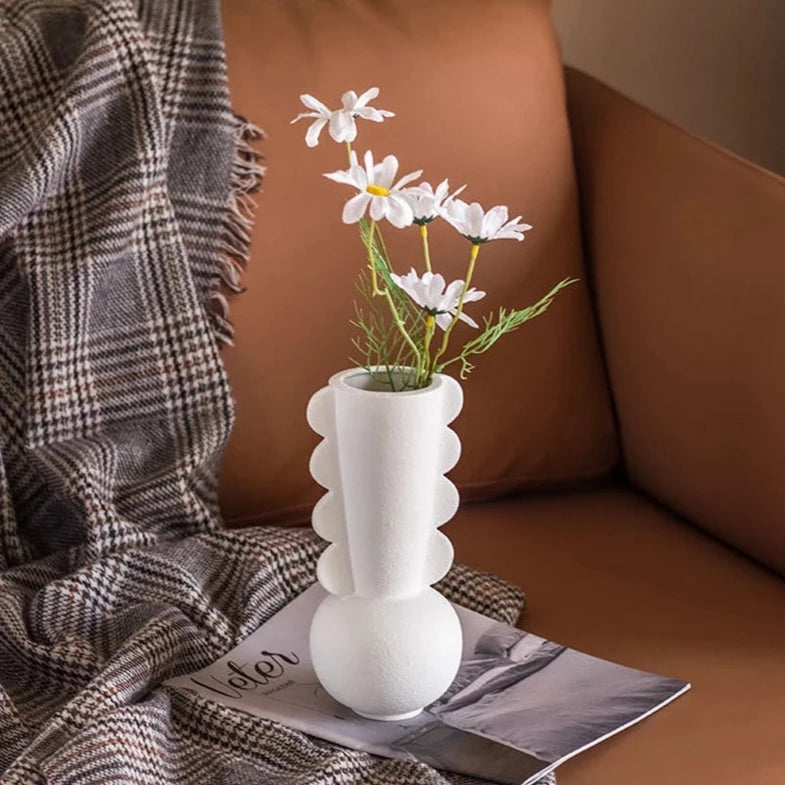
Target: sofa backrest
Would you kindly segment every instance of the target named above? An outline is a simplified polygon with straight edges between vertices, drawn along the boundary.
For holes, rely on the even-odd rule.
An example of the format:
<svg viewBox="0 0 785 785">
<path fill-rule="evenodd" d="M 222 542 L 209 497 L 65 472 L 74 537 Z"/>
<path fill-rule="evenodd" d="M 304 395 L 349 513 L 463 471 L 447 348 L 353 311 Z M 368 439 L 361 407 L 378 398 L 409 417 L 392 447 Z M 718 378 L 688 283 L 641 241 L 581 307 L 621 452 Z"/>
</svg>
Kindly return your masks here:
<svg viewBox="0 0 785 785">
<path fill-rule="evenodd" d="M 465 196 L 489 206 L 503 202 L 535 227 L 524 242 L 499 241 L 482 250 L 475 282 L 490 295 L 471 312 L 478 315 L 501 306 L 522 306 L 534 302 L 566 275 L 584 279 L 570 144 L 564 101 L 562 69 L 545 2 L 534 0 L 395 0 L 226 0 L 223 9 L 231 90 L 236 109 L 266 129 L 267 139 L 260 145 L 269 167 L 259 202 L 245 293 L 231 302 L 237 342 L 224 355 L 237 400 L 238 422 L 226 455 L 220 485 L 225 516 L 235 522 L 303 520 L 321 493 L 308 474 L 308 456 L 318 440 L 305 423 L 307 398 L 350 361 L 355 276 L 365 262 L 356 227 L 342 226 L 340 216 L 347 189 L 323 178 L 322 173 L 345 167 L 345 150 L 324 136 L 317 149 L 305 148 L 305 124 L 288 124 L 302 108 L 297 96 L 308 92 L 335 106 L 343 90 L 380 86 L 378 106 L 397 112 L 395 120 L 361 126 L 357 149 L 398 155 L 403 172 L 421 168 L 433 184 L 448 176 L 452 185 L 469 184 Z M 453 477 L 466 498 L 488 497 L 524 488 L 571 483 L 603 476 L 615 462 L 615 436 L 586 284 L 582 281 L 562 294 L 547 315 L 524 326 L 483 357 L 465 385 L 465 409 L 455 424 L 465 450 Z M 434 265 L 452 278 L 463 277 L 469 244 L 446 225 L 431 226 Z M 397 268 L 421 267 L 417 229 L 385 232 Z"/>
<path fill-rule="evenodd" d="M 785 573 L 785 357 L 785 180 L 682 131 L 584 75 L 573 71 L 567 80 L 585 215 L 587 246 L 590 250 L 605 351 L 617 410 L 624 458 L 632 482 L 713 534 Z"/>
</svg>

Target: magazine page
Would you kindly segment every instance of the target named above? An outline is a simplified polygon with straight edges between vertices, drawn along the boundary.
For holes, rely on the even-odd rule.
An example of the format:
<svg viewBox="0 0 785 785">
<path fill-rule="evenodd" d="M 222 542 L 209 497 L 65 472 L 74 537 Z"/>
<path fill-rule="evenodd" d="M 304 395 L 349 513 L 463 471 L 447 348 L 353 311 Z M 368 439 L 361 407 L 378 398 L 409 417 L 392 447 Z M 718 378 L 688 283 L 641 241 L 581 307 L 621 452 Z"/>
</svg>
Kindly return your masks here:
<svg viewBox="0 0 785 785">
<path fill-rule="evenodd" d="M 332 742 L 387 757 L 414 757 L 435 767 L 511 785 L 529 785 L 568 758 L 643 719 L 689 689 L 688 683 L 620 666 L 559 645 L 456 605 L 463 629 L 463 657 L 458 674 L 446 694 L 416 718 L 398 722 L 378 722 L 362 718 L 332 699 L 320 685 L 310 662 L 308 640 L 311 618 L 326 592 L 316 583 L 231 651 L 201 671 L 167 680 L 167 686 L 195 691 L 206 698 L 243 711 L 280 722 L 301 731 Z"/>
</svg>

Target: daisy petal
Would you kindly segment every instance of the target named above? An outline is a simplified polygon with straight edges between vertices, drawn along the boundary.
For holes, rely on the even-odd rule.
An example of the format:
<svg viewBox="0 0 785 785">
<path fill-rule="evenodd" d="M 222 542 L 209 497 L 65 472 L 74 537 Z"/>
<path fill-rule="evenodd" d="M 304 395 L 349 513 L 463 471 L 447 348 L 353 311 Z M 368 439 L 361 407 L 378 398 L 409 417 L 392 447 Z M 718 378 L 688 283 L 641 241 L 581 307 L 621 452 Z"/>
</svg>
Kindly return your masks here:
<svg viewBox="0 0 785 785">
<path fill-rule="evenodd" d="M 340 170 L 333 172 L 324 174 L 325 177 L 335 182 L 358 187 L 354 174 L 356 174 L 351 170 L 348 171 Z"/>
<path fill-rule="evenodd" d="M 302 94 L 300 97 L 301 102 L 308 108 L 317 112 L 321 115 L 330 115 L 330 110 L 323 103 L 314 97 L 308 94 Z"/>
<path fill-rule="evenodd" d="M 350 167 L 349 171 L 354 181 L 354 184 L 361 190 L 365 190 L 368 184 L 368 180 L 366 170 L 361 166 L 356 163 L 356 154 L 353 160 L 354 162 Z"/>
<path fill-rule="evenodd" d="M 371 107 L 360 107 L 354 109 L 353 113 L 361 118 L 375 122 L 383 122 L 384 118 L 381 112 Z"/>
<path fill-rule="evenodd" d="M 386 155 L 382 162 L 382 169 L 378 184 L 388 189 L 393 188 L 393 182 L 399 166 L 396 156 L 392 155 Z"/>
<path fill-rule="evenodd" d="M 383 197 L 388 204 L 387 211 L 387 219 L 397 228 L 403 228 L 412 224 L 414 218 L 412 210 L 410 206 L 403 197 L 396 194 L 392 194 L 388 197 Z"/>
<path fill-rule="evenodd" d="M 464 297 L 464 303 L 469 302 L 475 302 L 483 299 L 486 295 L 486 291 L 477 290 L 472 288 L 469 289 Z"/>
<path fill-rule="evenodd" d="M 445 285 L 445 280 L 441 274 L 435 274 L 425 273 L 423 276 L 423 283 L 426 283 L 427 277 L 427 295 L 430 306 L 439 310 L 447 310 L 443 305 L 442 300 L 444 299 L 442 295 Z"/>
<path fill-rule="evenodd" d="M 357 95 L 355 91 L 349 90 L 344 93 L 341 98 L 342 104 L 345 110 L 353 110 L 357 102 Z"/>
<path fill-rule="evenodd" d="M 482 206 L 478 202 L 473 202 L 468 208 L 465 222 L 468 226 L 469 231 L 467 233 L 473 236 L 481 236 L 484 213 Z"/>
<path fill-rule="evenodd" d="M 359 107 L 361 108 L 366 106 L 369 101 L 375 99 L 379 94 L 379 87 L 371 87 L 360 95 L 356 100 L 354 104 L 355 109 Z"/>
<path fill-rule="evenodd" d="M 378 222 L 384 218 L 386 213 L 386 204 L 387 198 L 378 196 L 371 197 L 370 210 L 371 217 L 373 220 Z"/>
<path fill-rule="evenodd" d="M 452 320 L 452 318 L 449 314 L 444 313 L 436 315 L 435 320 L 437 325 L 445 332 Z"/>
<path fill-rule="evenodd" d="M 464 280 L 456 280 L 450 284 L 444 294 L 445 299 L 448 303 L 446 307 L 448 308 L 452 308 L 456 306 L 464 285 Z"/>
<path fill-rule="evenodd" d="M 423 170 L 418 170 L 402 177 L 394 186 L 396 190 L 401 188 L 414 180 L 415 180 L 422 176 Z"/>
<path fill-rule="evenodd" d="M 290 121 L 290 124 L 293 124 L 297 122 L 302 119 L 309 118 L 317 118 L 322 116 L 316 112 L 306 112 L 298 114 L 295 118 Z"/>
<path fill-rule="evenodd" d="M 346 202 L 343 209 L 342 218 L 343 223 L 348 224 L 357 223 L 364 215 L 368 204 L 372 197 L 369 194 L 360 192 Z"/>
<path fill-rule="evenodd" d="M 493 239 L 513 239 L 518 241 L 522 241 L 525 239 L 525 235 L 521 231 L 520 233 L 513 230 L 502 230 L 494 235 Z"/>
<path fill-rule="evenodd" d="M 474 320 L 462 311 L 458 318 L 468 324 L 474 328 L 478 328 L 479 326 L 475 320 Z"/>
<path fill-rule="evenodd" d="M 305 140 L 308 147 L 312 148 L 318 145 L 320 133 L 328 121 L 321 117 L 314 121 L 309 127 L 306 133 Z"/>
<path fill-rule="evenodd" d="M 342 111 L 338 111 L 331 114 L 329 122 L 329 132 L 332 139 L 337 142 L 344 142 L 346 139 L 346 134 L 348 130 L 346 115 Z"/>
<path fill-rule="evenodd" d="M 371 150 L 367 150 L 364 155 L 364 162 L 367 179 L 368 184 L 375 181 L 374 173 L 374 165 L 373 154 Z"/>
<path fill-rule="evenodd" d="M 508 220 L 508 207 L 499 205 L 490 209 L 484 216 L 482 222 L 482 236 L 490 239 L 494 238 L 496 234 Z"/>
<path fill-rule="evenodd" d="M 355 141 L 357 137 L 357 126 L 354 118 L 350 115 L 345 118 L 346 128 L 346 132 L 344 136 L 344 141 L 350 143 Z"/>
</svg>

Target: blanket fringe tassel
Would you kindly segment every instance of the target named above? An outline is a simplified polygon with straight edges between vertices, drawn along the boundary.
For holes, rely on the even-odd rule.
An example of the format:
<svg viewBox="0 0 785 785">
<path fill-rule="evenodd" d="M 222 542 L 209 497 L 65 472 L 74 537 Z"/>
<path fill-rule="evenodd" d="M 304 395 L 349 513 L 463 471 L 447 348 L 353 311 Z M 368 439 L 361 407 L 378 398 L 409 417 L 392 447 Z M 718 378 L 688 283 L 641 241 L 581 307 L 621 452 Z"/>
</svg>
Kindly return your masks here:
<svg viewBox="0 0 785 785">
<path fill-rule="evenodd" d="M 218 271 L 211 284 L 210 299 L 210 313 L 215 334 L 220 343 L 233 345 L 234 329 L 230 319 L 230 309 L 226 292 L 243 293 L 242 275 L 249 259 L 251 236 L 256 205 L 253 194 L 260 189 L 265 172 L 261 155 L 250 143 L 265 136 L 256 125 L 235 114 L 235 157 L 232 165 L 230 191 L 224 224 L 219 246 Z"/>
</svg>

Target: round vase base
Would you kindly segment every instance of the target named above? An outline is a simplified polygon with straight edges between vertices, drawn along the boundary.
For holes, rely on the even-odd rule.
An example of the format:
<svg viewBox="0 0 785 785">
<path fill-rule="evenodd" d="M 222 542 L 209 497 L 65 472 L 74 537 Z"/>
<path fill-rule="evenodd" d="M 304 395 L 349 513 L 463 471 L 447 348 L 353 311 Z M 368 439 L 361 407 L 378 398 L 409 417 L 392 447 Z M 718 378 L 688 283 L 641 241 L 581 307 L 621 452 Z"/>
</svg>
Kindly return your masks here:
<svg viewBox="0 0 785 785">
<path fill-rule="evenodd" d="M 376 715 L 360 712 L 355 710 L 355 713 L 364 718 L 376 721 L 380 721 L 389 722 L 407 720 L 418 716 L 422 711 L 422 709 L 418 709 L 413 711 L 399 714 L 389 715 Z"/>
</svg>

